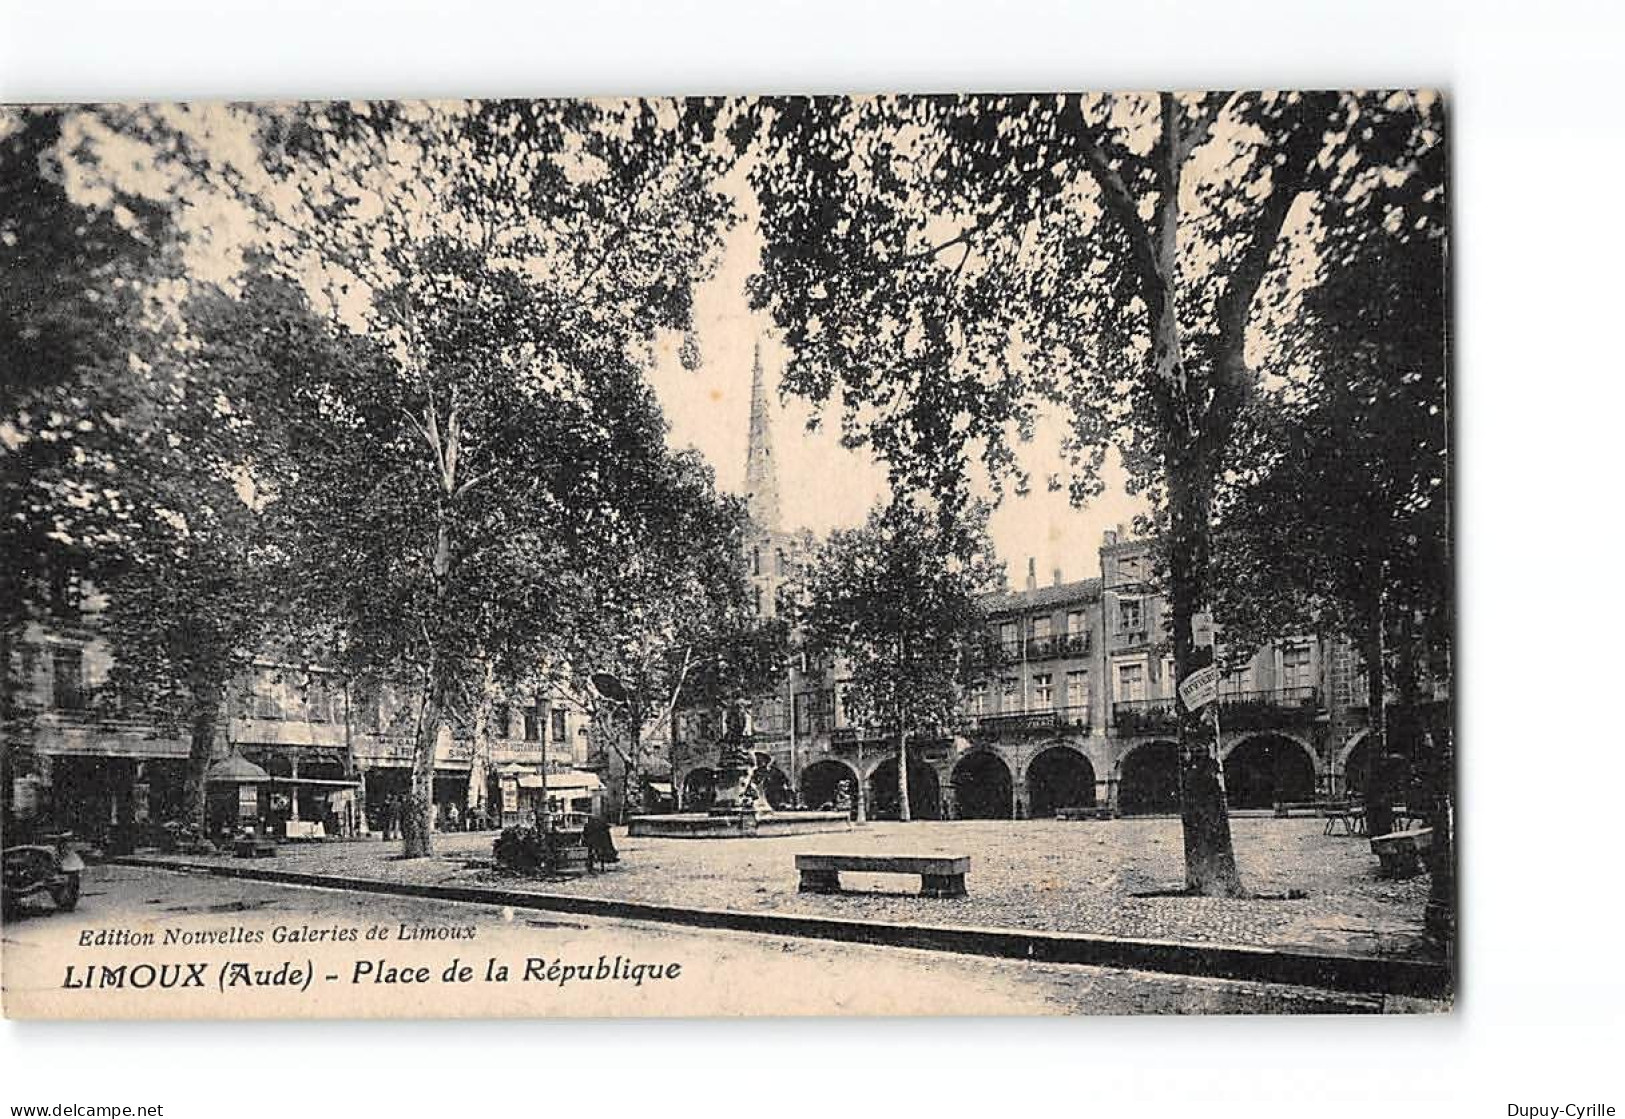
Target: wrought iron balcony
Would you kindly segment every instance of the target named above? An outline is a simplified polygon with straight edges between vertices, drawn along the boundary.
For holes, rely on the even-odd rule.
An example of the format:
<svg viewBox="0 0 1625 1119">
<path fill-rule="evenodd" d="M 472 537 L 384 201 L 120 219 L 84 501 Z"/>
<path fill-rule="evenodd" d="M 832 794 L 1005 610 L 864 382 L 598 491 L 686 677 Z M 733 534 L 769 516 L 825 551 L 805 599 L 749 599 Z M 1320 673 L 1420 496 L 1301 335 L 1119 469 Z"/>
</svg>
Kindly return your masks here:
<svg viewBox="0 0 1625 1119">
<path fill-rule="evenodd" d="M 1243 692 L 1221 693 L 1218 700 L 1220 706 L 1219 715 L 1221 726 L 1239 729 L 1255 729 L 1312 722 L 1323 710 L 1320 689 L 1312 685 Z"/>
<path fill-rule="evenodd" d="M 1113 725 L 1120 733 L 1133 734 L 1172 729 L 1177 725 L 1177 716 L 1172 699 L 1163 698 L 1118 700 L 1113 703 Z"/>
<path fill-rule="evenodd" d="M 1090 722 L 1088 705 L 1054 707 L 1049 706 L 975 716 L 977 729 L 983 733 L 994 737 L 1066 729 L 1087 729 Z"/>
</svg>

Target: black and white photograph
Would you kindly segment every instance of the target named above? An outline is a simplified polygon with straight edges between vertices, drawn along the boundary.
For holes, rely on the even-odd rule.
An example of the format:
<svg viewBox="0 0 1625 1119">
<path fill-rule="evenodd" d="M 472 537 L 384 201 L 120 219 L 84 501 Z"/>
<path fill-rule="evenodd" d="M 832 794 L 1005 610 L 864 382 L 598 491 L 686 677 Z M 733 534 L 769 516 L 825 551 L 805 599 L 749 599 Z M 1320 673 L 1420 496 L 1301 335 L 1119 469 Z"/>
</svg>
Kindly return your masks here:
<svg viewBox="0 0 1625 1119">
<path fill-rule="evenodd" d="M 6 1013 L 44 1017 L 1444 1013 L 1452 1007 L 1456 888 L 1447 100 L 1427 89 L 20 105 L 3 111 L 3 160 Z"/>
</svg>

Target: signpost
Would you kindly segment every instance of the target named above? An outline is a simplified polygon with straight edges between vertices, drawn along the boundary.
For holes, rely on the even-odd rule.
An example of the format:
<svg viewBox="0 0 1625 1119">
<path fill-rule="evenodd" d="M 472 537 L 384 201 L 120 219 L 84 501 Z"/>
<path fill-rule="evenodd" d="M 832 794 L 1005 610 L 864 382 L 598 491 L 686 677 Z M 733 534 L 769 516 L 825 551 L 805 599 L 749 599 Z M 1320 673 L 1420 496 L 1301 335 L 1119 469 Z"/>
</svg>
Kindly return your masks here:
<svg viewBox="0 0 1625 1119">
<path fill-rule="evenodd" d="M 1211 706 L 1212 721 L 1214 733 L 1214 757 L 1216 761 L 1222 760 L 1217 687 L 1220 673 L 1216 663 L 1189 673 L 1178 686 L 1178 693 L 1187 710 L 1195 713 L 1205 706 Z M 1223 784 L 1223 767 L 1221 763 L 1218 767 L 1218 777 L 1222 790 Z"/>
</svg>

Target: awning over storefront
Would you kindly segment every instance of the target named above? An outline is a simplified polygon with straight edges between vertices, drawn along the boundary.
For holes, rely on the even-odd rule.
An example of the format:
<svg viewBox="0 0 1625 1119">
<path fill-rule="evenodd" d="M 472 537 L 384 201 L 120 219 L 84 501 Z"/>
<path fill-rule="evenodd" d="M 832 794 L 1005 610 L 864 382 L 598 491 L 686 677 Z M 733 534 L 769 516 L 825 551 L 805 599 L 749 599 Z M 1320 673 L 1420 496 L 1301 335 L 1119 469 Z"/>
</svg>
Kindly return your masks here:
<svg viewBox="0 0 1625 1119">
<path fill-rule="evenodd" d="M 602 783 L 598 775 L 579 771 L 572 771 L 567 773 L 547 774 L 545 781 L 545 787 L 551 792 L 579 791 L 589 793 L 602 789 Z M 518 787 L 526 789 L 540 789 L 544 787 L 544 779 L 541 774 L 527 773 L 518 777 Z"/>
<path fill-rule="evenodd" d="M 275 785 L 306 787 L 351 788 L 359 787 L 362 783 L 359 779 L 321 779 L 282 777 L 269 777 L 268 784 Z"/>
</svg>

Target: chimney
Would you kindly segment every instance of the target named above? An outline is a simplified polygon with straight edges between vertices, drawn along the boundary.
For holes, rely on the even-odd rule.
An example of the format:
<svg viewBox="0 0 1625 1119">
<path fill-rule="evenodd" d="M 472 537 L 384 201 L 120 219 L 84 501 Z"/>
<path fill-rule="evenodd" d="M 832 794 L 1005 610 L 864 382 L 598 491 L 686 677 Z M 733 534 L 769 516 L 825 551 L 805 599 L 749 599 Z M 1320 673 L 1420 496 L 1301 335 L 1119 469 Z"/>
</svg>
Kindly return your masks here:
<svg viewBox="0 0 1625 1119">
<path fill-rule="evenodd" d="M 1103 544 L 1108 547 L 1114 545 L 1118 542 L 1118 532 L 1114 529 L 1106 529 L 1103 534 Z"/>
<path fill-rule="evenodd" d="M 1033 592 L 1037 589 L 1036 572 L 1036 557 L 1029 557 L 1026 581 L 1026 589 L 1029 593 Z"/>
<path fill-rule="evenodd" d="M 1063 583 L 1063 569 L 1057 566 L 1053 570 L 1053 586 L 1060 587 Z"/>
</svg>

